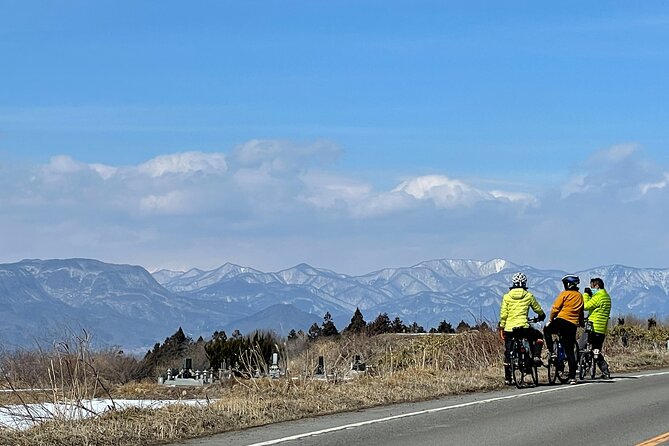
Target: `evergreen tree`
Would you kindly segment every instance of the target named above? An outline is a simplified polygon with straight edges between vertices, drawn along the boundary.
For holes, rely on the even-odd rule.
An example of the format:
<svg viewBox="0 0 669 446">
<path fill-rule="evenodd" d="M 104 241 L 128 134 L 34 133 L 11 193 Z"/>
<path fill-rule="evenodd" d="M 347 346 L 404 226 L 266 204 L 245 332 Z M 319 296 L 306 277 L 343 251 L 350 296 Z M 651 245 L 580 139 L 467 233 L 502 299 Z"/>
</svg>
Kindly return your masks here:
<svg viewBox="0 0 669 446">
<path fill-rule="evenodd" d="M 313 323 L 311 327 L 310 327 L 308 331 L 308 335 L 309 339 L 314 339 L 318 338 L 321 334 L 321 328 L 317 323 Z"/>
<path fill-rule="evenodd" d="M 333 321 L 330 313 L 326 312 L 324 316 L 324 320 L 322 324 L 320 335 L 325 337 L 334 336 L 338 335 L 338 331 Z"/>
<path fill-rule="evenodd" d="M 380 313 L 374 321 L 368 324 L 367 328 L 369 335 L 375 335 L 387 333 L 391 332 L 391 322 L 387 314 L 388 313 Z"/>
<path fill-rule="evenodd" d="M 184 356 L 193 344 L 192 340 L 185 335 L 181 327 L 171 336 L 165 339 L 163 344 L 156 343 L 152 350 L 148 351 L 146 355 L 138 365 L 137 374 L 138 379 L 154 375 L 158 368 L 163 368 L 166 364 Z"/>
<path fill-rule="evenodd" d="M 356 308 L 355 312 L 351 319 L 350 324 L 345 328 L 345 332 L 356 333 L 362 333 L 367 325 L 359 308 Z"/>
<path fill-rule="evenodd" d="M 243 375 L 249 375 L 258 370 L 266 370 L 273 354 L 280 343 L 273 333 L 257 331 L 251 335 L 227 338 L 224 332 L 220 333 L 216 332 L 210 341 L 205 344 L 205 351 L 211 367 L 217 369 L 224 364 L 228 367 L 236 368 L 239 367 L 245 369 L 234 372 Z"/>
<path fill-rule="evenodd" d="M 455 331 L 458 333 L 464 332 L 465 331 L 469 331 L 471 328 L 469 324 L 463 320 L 461 320 L 457 327 Z"/>
<path fill-rule="evenodd" d="M 425 333 L 425 329 L 420 325 L 418 323 L 414 321 L 411 325 L 407 327 L 408 332 L 411 333 Z"/>
<path fill-rule="evenodd" d="M 437 327 L 435 331 L 438 333 L 454 333 L 455 331 L 450 323 L 445 320 L 442 320 Z"/>
<path fill-rule="evenodd" d="M 391 331 L 394 333 L 403 333 L 407 331 L 407 327 L 400 318 L 401 317 L 396 317 L 391 324 Z"/>
<path fill-rule="evenodd" d="M 483 322 L 474 326 L 473 329 L 483 332 L 484 331 L 491 331 L 490 326 L 486 323 L 488 322 L 483 321 Z"/>
</svg>

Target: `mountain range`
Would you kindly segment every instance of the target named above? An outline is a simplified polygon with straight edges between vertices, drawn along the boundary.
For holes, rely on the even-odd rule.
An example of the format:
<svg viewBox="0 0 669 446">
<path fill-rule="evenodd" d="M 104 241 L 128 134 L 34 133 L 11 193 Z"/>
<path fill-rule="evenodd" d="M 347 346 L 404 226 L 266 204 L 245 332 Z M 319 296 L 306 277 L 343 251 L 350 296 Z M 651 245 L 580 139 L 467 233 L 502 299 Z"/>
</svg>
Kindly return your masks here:
<svg viewBox="0 0 669 446">
<path fill-rule="evenodd" d="M 86 329 L 99 346 L 119 346 L 131 351 L 142 351 L 170 335 L 180 326 L 192 337 L 209 336 L 216 330 L 249 332 L 255 329 L 272 329 L 284 335 L 292 328 L 306 330 L 314 322 L 320 323 L 328 311 L 339 329 L 346 327 L 357 306 L 368 322 L 384 311 L 393 319 L 398 316 L 407 324 L 415 322 L 429 329 L 445 319 L 455 325 L 460 321 L 497 323 L 500 297 L 508 290 L 511 275 L 517 271 L 524 271 L 529 279 L 528 285 L 547 311 L 561 288 L 560 278 L 568 272 L 533 268 L 498 259 L 487 261 L 442 259 L 426 261 L 409 267 L 388 268 L 358 276 L 347 275 L 302 264 L 277 272 L 267 272 L 228 263 L 214 270 L 192 269 L 188 271 L 160 270 L 152 274 L 140 266 L 110 264 L 90 259 L 66 259 L 62 260 L 26 260 L 9 264 L 0 264 L 0 342 L 9 347 L 26 346 L 47 342 Z M 663 317 L 669 314 L 669 269 L 627 267 L 620 265 L 609 265 L 576 272 L 585 284 L 590 277 L 602 277 L 613 300 L 613 315 L 623 314 Z"/>
</svg>

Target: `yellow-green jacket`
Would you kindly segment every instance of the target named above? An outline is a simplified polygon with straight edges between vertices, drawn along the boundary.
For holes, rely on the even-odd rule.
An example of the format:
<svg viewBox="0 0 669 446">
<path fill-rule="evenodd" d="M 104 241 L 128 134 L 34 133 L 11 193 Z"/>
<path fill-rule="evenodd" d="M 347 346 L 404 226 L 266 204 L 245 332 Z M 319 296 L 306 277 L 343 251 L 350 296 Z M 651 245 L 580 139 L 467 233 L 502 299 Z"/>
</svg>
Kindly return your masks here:
<svg viewBox="0 0 669 446">
<path fill-rule="evenodd" d="M 611 308 L 611 298 L 605 289 L 600 289 L 591 296 L 587 293 L 583 294 L 584 302 L 584 310 L 589 312 L 588 318 L 593 324 L 593 329 L 595 333 L 606 334 Z"/>
<path fill-rule="evenodd" d="M 530 307 L 539 315 L 545 314 L 538 301 L 532 293 L 522 288 L 513 288 L 506 294 L 503 297 L 500 310 L 500 319 L 499 326 L 506 332 L 510 332 L 517 327 L 529 328 L 528 317 Z"/>
</svg>

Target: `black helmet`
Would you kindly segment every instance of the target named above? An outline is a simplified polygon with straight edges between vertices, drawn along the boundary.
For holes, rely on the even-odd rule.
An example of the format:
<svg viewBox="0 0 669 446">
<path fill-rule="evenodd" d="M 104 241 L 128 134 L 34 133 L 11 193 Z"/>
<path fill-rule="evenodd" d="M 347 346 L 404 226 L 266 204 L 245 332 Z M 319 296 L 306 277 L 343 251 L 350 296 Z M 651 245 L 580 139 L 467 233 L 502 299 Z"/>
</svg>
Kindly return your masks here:
<svg viewBox="0 0 669 446">
<path fill-rule="evenodd" d="M 569 274 L 567 275 L 566 275 L 562 278 L 562 282 L 565 288 L 565 290 L 576 289 L 577 289 L 580 282 L 580 280 L 578 276 Z"/>
</svg>

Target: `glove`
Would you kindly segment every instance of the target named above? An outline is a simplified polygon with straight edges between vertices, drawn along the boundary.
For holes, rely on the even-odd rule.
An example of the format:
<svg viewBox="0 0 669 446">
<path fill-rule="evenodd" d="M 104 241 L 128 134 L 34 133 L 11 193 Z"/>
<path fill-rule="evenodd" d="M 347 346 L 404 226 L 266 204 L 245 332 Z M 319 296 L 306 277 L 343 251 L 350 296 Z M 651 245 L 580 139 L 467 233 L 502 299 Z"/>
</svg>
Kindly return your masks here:
<svg viewBox="0 0 669 446">
<path fill-rule="evenodd" d="M 592 291 L 591 288 L 587 287 L 584 290 L 584 294 L 587 294 L 591 296 L 592 295 Z"/>
<path fill-rule="evenodd" d="M 546 318 L 546 314 L 544 313 L 542 313 L 537 316 L 538 321 L 544 321 Z"/>
</svg>

